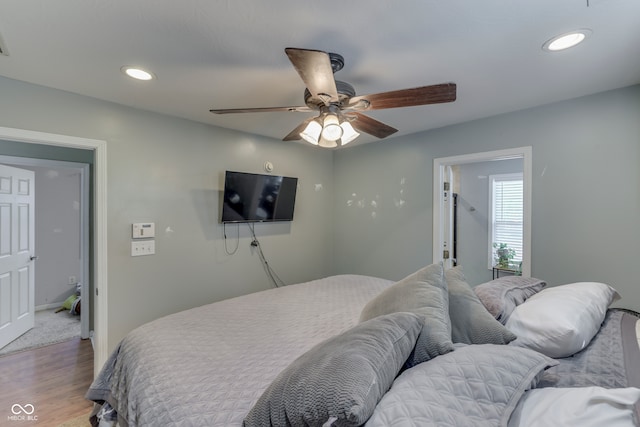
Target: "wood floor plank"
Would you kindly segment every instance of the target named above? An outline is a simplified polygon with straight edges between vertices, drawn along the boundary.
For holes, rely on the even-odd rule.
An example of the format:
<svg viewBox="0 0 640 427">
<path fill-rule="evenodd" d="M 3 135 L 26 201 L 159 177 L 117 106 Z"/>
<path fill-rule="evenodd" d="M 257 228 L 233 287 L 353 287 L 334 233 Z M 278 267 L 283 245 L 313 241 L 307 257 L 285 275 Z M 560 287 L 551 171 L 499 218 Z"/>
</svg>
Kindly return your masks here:
<svg viewBox="0 0 640 427">
<path fill-rule="evenodd" d="M 82 340 L 78 338 L 72 340 L 35 349 L 16 353 L 0 357 L 0 426 L 18 424 L 9 418 L 12 414 L 12 406 L 16 404 L 23 406 L 30 404 L 35 408 L 31 417 L 37 416 L 37 420 L 20 422 L 19 425 L 57 426 L 67 420 L 88 413 L 93 405 L 83 397 L 93 378 L 93 351 L 90 340 Z M 22 413 L 17 416 L 28 416 Z M 15 408 L 19 413 L 19 407 Z"/>
</svg>

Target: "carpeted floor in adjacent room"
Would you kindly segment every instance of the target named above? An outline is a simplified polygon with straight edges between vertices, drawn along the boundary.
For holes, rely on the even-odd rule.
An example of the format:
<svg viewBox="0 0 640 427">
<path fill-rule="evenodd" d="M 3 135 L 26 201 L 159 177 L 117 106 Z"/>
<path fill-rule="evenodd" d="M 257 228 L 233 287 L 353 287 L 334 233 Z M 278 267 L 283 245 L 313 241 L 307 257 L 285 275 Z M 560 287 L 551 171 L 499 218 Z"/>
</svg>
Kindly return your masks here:
<svg viewBox="0 0 640 427">
<path fill-rule="evenodd" d="M 55 313 L 55 309 L 49 309 L 35 312 L 35 327 L 0 350 L 0 356 L 5 355 L 19 351 L 35 348 L 68 340 L 72 338 L 80 336 L 80 316 L 76 315 L 71 315 L 67 310 Z"/>
</svg>

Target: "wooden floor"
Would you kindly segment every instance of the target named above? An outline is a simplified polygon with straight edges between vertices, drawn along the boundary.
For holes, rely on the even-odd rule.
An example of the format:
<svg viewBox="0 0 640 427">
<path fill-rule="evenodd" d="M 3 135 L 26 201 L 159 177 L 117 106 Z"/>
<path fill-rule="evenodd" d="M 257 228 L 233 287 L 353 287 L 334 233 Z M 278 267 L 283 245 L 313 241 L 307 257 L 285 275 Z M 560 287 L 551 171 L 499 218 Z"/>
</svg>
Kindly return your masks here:
<svg viewBox="0 0 640 427">
<path fill-rule="evenodd" d="M 93 352 L 90 340 L 77 339 L 32 350 L 20 352 L 0 357 L 0 426 L 21 425 L 56 426 L 70 419 L 90 412 L 92 404 L 83 398 L 93 378 Z M 37 416 L 37 421 L 26 421 L 18 422 L 10 419 L 13 409 L 19 413 L 21 409 L 14 404 L 31 409 L 28 405 L 33 405 L 33 416 Z M 19 416 L 29 417 L 22 412 Z"/>
</svg>

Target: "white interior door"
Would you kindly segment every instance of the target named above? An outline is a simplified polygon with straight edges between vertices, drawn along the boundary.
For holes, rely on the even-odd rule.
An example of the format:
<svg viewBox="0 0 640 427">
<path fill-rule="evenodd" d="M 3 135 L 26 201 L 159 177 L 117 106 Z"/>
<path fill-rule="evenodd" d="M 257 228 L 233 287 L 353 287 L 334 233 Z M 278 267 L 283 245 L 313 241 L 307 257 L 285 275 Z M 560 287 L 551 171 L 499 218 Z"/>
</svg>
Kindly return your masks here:
<svg viewBox="0 0 640 427">
<path fill-rule="evenodd" d="M 34 206 L 35 202 L 34 193 L 34 172 L 22 169 L 0 165 L 0 349 L 32 328 L 35 320 L 34 313 L 35 300 L 34 295 L 35 282 L 34 271 L 34 245 L 35 241 L 34 230 Z"/>
</svg>

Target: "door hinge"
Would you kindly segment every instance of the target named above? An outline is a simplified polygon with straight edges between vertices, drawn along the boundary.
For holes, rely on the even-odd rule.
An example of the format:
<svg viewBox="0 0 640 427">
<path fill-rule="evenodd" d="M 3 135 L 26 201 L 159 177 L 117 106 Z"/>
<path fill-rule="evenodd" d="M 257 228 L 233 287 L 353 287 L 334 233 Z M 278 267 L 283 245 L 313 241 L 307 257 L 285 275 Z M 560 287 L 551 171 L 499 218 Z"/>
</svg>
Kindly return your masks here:
<svg viewBox="0 0 640 427">
<path fill-rule="evenodd" d="M 98 296 L 98 288 L 96 288 L 95 291 L 95 295 Z"/>
<path fill-rule="evenodd" d="M 443 250 L 443 259 L 449 259 L 450 255 L 449 254 L 449 250 Z"/>
</svg>

